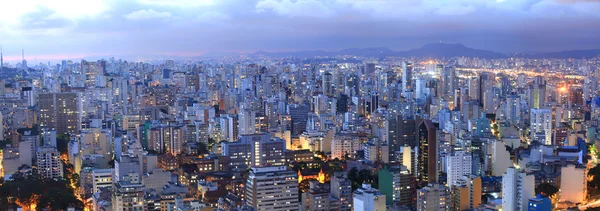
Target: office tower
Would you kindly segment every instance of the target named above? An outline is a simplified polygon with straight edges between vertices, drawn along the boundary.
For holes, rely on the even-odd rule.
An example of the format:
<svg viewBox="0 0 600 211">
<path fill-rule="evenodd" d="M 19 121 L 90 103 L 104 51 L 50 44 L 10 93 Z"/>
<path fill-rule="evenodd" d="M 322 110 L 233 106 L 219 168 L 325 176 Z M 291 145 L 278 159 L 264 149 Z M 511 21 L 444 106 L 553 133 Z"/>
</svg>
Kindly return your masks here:
<svg viewBox="0 0 600 211">
<path fill-rule="evenodd" d="M 483 106 L 485 112 L 489 114 L 490 113 L 495 113 L 494 94 L 494 87 L 493 89 L 495 78 L 493 73 L 484 72 L 480 74 L 479 79 L 479 101 Z"/>
<path fill-rule="evenodd" d="M 520 114 L 520 108 L 519 103 L 520 105 L 520 99 L 515 93 L 508 95 L 506 99 L 505 110 L 505 119 L 507 124 L 519 126 L 522 118 Z"/>
<path fill-rule="evenodd" d="M 308 117 L 309 109 L 307 106 L 295 104 L 293 104 L 288 106 L 288 113 L 291 117 L 292 129 L 292 136 L 296 136 L 302 134 L 305 130 L 306 132 L 306 125 Z M 241 135 L 241 130 L 240 133 Z"/>
<path fill-rule="evenodd" d="M 365 66 L 365 74 L 370 74 L 375 72 L 376 68 L 375 64 L 373 63 L 367 63 Z"/>
<path fill-rule="evenodd" d="M 250 169 L 249 175 L 245 186 L 246 194 L 245 196 L 247 204 L 253 207 L 257 210 L 269 210 L 278 211 L 297 210 L 299 205 L 298 200 L 298 176 L 296 172 L 289 170 L 284 166 L 277 166 L 275 167 L 254 167 Z"/>
<path fill-rule="evenodd" d="M 426 186 L 422 188 L 417 191 L 417 210 L 422 211 L 448 211 L 450 208 L 450 193 L 449 189 L 445 186 L 435 183 L 431 183 Z"/>
<path fill-rule="evenodd" d="M 318 181 L 313 180 L 309 182 L 309 191 L 302 193 L 301 204 L 300 211 L 318 211 L 339 210 L 339 201 L 335 201 L 335 199 L 331 198 L 329 188 L 325 187 L 323 183 L 319 183 Z"/>
<path fill-rule="evenodd" d="M 528 103 L 530 108 L 534 108 L 537 109 L 541 108 L 545 105 L 546 89 L 546 83 L 545 79 L 541 76 L 536 76 L 534 80 L 528 88 L 529 99 Z"/>
<path fill-rule="evenodd" d="M 397 123 L 398 129 L 397 127 L 398 135 L 398 143 L 397 143 L 391 147 L 395 150 L 399 150 L 399 148 L 404 146 L 408 146 L 412 148 L 416 147 L 418 144 L 416 137 L 417 122 L 414 116 L 407 116 L 399 115 L 398 118 Z"/>
<path fill-rule="evenodd" d="M 453 186 L 458 184 L 459 180 L 465 175 L 471 175 L 472 171 L 472 154 L 464 151 L 455 151 L 452 155 L 448 156 L 446 161 L 447 167 L 446 171 L 447 173 L 447 185 L 451 190 Z"/>
<path fill-rule="evenodd" d="M 329 72 L 325 72 L 323 75 L 322 84 L 323 94 L 330 97 L 334 96 L 333 77 L 333 75 Z"/>
<path fill-rule="evenodd" d="M 331 197 L 338 201 L 339 201 L 339 211 L 350 211 L 352 208 L 352 182 L 347 177 L 347 172 L 334 172 L 334 176 L 331 176 L 330 183 L 330 193 Z"/>
<path fill-rule="evenodd" d="M 456 184 L 451 186 L 451 210 L 458 211 L 471 209 L 475 209 L 481 205 L 482 187 L 482 181 L 480 177 L 474 176 L 462 176 L 457 182 Z"/>
<path fill-rule="evenodd" d="M 528 175 L 523 171 L 514 167 L 509 167 L 503 175 L 502 178 L 502 206 L 503 210 L 524 211 L 528 209 L 528 200 L 534 196 L 535 179 L 533 175 Z"/>
<path fill-rule="evenodd" d="M 112 177 L 113 171 L 113 169 L 93 169 L 91 174 L 92 180 L 92 189 L 93 193 L 94 193 L 98 192 L 100 188 L 107 188 L 112 187 L 113 183 Z"/>
<path fill-rule="evenodd" d="M 442 91 L 443 97 L 450 102 L 454 100 L 454 92 L 458 87 L 457 79 L 456 75 L 456 71 L 454 67 L 444 67 L 442 74 L 441 72 Z"/>
<path fill-rule="evenodd" d="M 417 139 L 419 143 L 419 152 L 417 157 L 418 163 L 417 181 L 422 184 L 431 183 L 437 181 L 437 147 L 436 132 L 436 128 L 430 120 L 426 119 L 421 121 L 419 126 L 417 135 Z"/>
<path fill-rule="evenodd" d="M 422 77 L 418 77 L 415 81 L 415 99 L 420 100 L 425 100 L 428 96 L 429 98 L 429 92 L 427 88 L 427 81 L 426 79 Z"/>
<path fill-rule="evenodd" d="M 42 129 L 55 129 L 58 134 L 71 133 L 71 134 L 76 133 L 81 129 L 82 109 L 82 105 L 80 93 L 49 93 L 45 94 L 39 94 L 38 108 L 39 110 L 39 122 Z"/>
<path fill-rule="evenodd" d="M 114 183 L 112 198 L 112 210 L 118 211 L 133 210 L 147 210 L 147 203 L 144 203 L 145 189 L 144 185 L 140 183 L 131 182 L 127 181 L 118 181 Z"/>
<path fill-rule="evenodd" d="M 533 108 L 535 109 L 531 109 L 530 116 L 530 130 L 531 140 L 540 140 L 535 137 L 544 137 L 541 140 L 542 144 L 549 145 L 553 145 L 552 140 L 552 111 L 549 109 L 537 109 Z"/>
<path fill-rule="evenodd" d="M 468 89 L 468 95 L 470 99 L 470 100 L 479 101 L 480 100 L 479 95 L 480 97 L 480 86 L 479 77 L 472 77 L 467 80 Z"/>
<path fill-rule="evenodd" d="M 274 166 L 285 165 L 285 153 L 286 145 L 284 140 L 277 138 L 272 139 L 268 133 L 258 133 L 260 134 L 240 135 L 238 142 L 222 142 L 222 151 L 224 156 L 229 156 L 230 160 L 230 166 L 235 169 L 245 169 L 249 167 L 257 167 Z"/>
<path fill-rule="evenodd" d="M 85 87 L 96 87 L 97 83 L 96 84 L 97 77 L 103 74 L 104 74 L 104 72 L 101 65 L 97 62 L 89 62 L 85 60 L 81 60 L 81 69 L 82 73 L 85 77 Z"/>
<path fill-rule="evenodd" d="M 401 206 L 412 206 L 414 202 L 412 201 L 416 191 L 414 177 L 406 166 L 402 165 L 399 166 L 394 166 L 390 167 L 386 166 L 378 171 L 378 178 L 379 176 L 378 185 L 379 189 L 382 193 L 386 195 L 386 204 L 390 205 L 393 204 Z"/>
<path fill-rule="evenodd" d="M 354 211 L 363 211 L 367 210 L 374 211 L 386 211 L 386 195 L 382 194 L 378 189 L 372 188 L 370 184 L 362 184 L 362 187 L 354 191 L 353 198 L 353 203 Z"/>
<path fill-rule="evenodd" d="M 62 179 L 63 175 L 63 167 L 62 163 L 60 159 L 60 154 L 56 148 L 52 146 L 43 146 L 37 148 L 37 157 L 36 161 L 38 173 L 41 178 Z"/>
<path fill-rule="evenodd" d="M 577 166 L 573 164 L 568 164 L 568 165 L 561 167 L 560 193 L 560 202 L 569 202 L 574 204 L 583 203 L 586 197 L 587 193 L 587 179 L 588 175 L 585 166 Z"/>
<path fill-rule="evenodd" d="M 3 52 L 1 44 L 0 47 L 0 71 L 3 71 Z M 1 88 L 3 89 L 5 87 L 1 86 L 3 87 L 0 87 Z M 3 95 L 3 92 L 2 93 Z"/>
<path fill-rule="evenodd" d="M 402 91 L 404 92 L 402 93 L 411 91 L 413 88 L 412 82 L 413 70 L 413 63 L 407 62 L 403 62 L 402 67 Z"/>
</svg>

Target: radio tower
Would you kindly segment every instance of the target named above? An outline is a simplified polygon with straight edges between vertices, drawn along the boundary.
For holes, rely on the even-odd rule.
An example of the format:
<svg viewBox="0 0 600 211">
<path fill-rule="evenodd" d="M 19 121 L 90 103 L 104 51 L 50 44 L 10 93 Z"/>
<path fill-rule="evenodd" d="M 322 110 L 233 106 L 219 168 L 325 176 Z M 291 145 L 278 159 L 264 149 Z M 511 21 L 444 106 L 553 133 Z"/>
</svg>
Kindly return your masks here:
<svg viewBox="0 0 600 211">
<path fill-rule="evenodd" d="M 0 71 L 3 71 L 3 56 L 2 51 L 2 47 L 0 44 Z"/>
</svg>

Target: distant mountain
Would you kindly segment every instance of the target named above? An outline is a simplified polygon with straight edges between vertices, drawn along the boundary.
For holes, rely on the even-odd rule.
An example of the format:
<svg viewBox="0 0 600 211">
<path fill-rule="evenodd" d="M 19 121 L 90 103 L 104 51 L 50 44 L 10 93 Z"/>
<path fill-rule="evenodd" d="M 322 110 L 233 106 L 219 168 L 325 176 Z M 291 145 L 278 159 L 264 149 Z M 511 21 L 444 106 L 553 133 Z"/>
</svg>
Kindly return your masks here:
<svg viewBox="0 0 600 211">
<path fill-rule="evenodd" d="M 600 49 L 584 50 L 576 50 L 555 52 L 537 53 L 506 54 L 492 51 L 471 48 L 459 43 L 440 43 L 429 43 L 420 48 L 403 51 L 394 51 L 388 48 L 383 47 L 373 48 L 353 48 L 336 51 L 325 51 L 321 50 L 303 51 L 275 52 L 260 51 L 250 54 L 250 56 L 258 56 L 260 55 L 272 57 L 300 57 L 304 58 L 319 57 L 329 57 L 345 55 L 368 57 L 375 57 L 377 58 L 393 56 L 400 57 L 429 57 L 433 58 L 466 57 L 474 57 L 490 59 L 496 59 L 513 57 L 534 58 L 590 58 L 600 55 Z"/>
<path fill-rule="evenodd" d="M 469 48 L 459 43 L 448 44 L 446 43 L 431 43 L 427 44 L 420 48 L 402 52 L 403 56 L 410 57 L 430 57 L 434 58 L 451 57 L 459 57 L 463 56 L 468 57 L 475 57 L 492 59 L 501 58 L 506 58 L 507 55 L 491 51 Z"/>
<path fill-rule="evenodd" d="M 286 52 L 273 52 L 259 51 L 250 55 L 260 55 L 278 57 L 315 57 L 330 56 L 349 55 L 369 57 L 386 57 L 390 56 L 407 57 L 431 57 L 435 58 L 463 56 L 471 57 L 492 58 L 505 58 L 507 55 L 490 51 L 481 50 L 469 48 L 461 44 L 431 43 L 433 44 L 428 44 L 420 48 L 406 51 L 394 51 L 388 48 L 378 47 L 380 48 L 354 48 L 337 51 L 324 51 L 320 50 L 310 51 Z"/>
</svg>

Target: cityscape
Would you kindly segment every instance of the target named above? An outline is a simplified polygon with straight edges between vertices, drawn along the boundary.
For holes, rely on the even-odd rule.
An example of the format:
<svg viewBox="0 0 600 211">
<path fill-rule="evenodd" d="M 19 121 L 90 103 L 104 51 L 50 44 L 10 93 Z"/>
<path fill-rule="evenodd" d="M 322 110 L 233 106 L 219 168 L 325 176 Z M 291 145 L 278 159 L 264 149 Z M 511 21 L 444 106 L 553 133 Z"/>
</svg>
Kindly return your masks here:
<svg viewBox="0 0 600 211">
<path fill-rule="evenodd" d="M 600 29 L 600 1 L 539 0 L 441 1 L 284 0 L 214 1 L 209 0 L 65 1 L 14 2 L 0 10 L 0 210 L 21 211 L 41 210 L 98 211 L 482 211 L 600 211 Z"/>
</svg>

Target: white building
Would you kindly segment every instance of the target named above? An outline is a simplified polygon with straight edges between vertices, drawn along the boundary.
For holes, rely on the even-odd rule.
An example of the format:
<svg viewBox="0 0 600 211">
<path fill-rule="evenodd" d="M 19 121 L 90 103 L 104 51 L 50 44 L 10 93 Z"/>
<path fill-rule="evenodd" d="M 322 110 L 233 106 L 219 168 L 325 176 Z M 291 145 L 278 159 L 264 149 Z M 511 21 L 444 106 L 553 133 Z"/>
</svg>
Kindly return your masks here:
<svg viewBox="0 0 600 211">
<path fill-rule="evenodd" d="M 296 172 L 289 170 L 284 166 L 277 166 L 273 167 L 255 167 L 251 168 L 246 185 L 246 196 L 245 196 L 247 204 L 253 207 L 257 210 L 267 210 L 278 211 L 297 210 L 299 209 L 298 186 L 298 175 Z"/>
<path fill-rule="evenodd" d="M 99 188 L 113 187 L 112 186 L 112 179 L 113 169 L 95 169 L 93 170 L 92 171 L 92 177 L 93 193 L 94 193 L 98 192 Z"/>
<path fill-rule="evenodd" d="M 447 186 L 451 187 L 458 184 L 459 179 L 466 175 L 471 175 L 472 171 L 472 157 L 470 153 L 462 151 L 457 151 L 452 155 L 448 156 L 447 163 Z"/>
<path fill-rule="evenodd" d="M 59 179 L 63 177 L 63 167 L 62 163 L 60 159 L 60 155 L 59 151 L 55 148 L 50 146 L 37 147 L 37 164 L 38 174 L 43 178 L 48 178 Z"/>
<path fill-rule="evenodd" d="M 354 207 L 353 211 L 367 211 L 365 210 L 374 211 L 386 211 L 386 195 L 382 194 L 379 190 L 372 188 L 370 184 L 362 184 L 362 187 L 354 191 L 353 200 Z"/>
<path fill-rule="evenodd" d="M 535 189 L 535 179 L 533 175 L 528 175 L 524 172 L 514 167 L 509 167 L 502 177 L 502 206 L 503 210 L 520 211 L 524 211 L 528 210 L 528 199 L 535 197 L 534 187 Z"/>
<path fill-rule="evenodd" d="M 537 109 L 533 108 L 535 109 L 531 109 L 530 118 L 530 130 L 531 140 L 534 140 L 537 134 L 544 134 L 545 140 L 542 144 L 548 145 L 552 145 L 552 111 L 549 109 Z"/>
<path fill-rule="evenodd" d="M 584 202 L 585 197 L 587 193 L 587 172 L 585 166 L 578 167 L 572 164 L 562 167 L 561 173 L 560 196 L 560 201 L 571 202 L 575 204 Z"/>
<path fill-rule="evenodd" d="M 339 159 L 343 159 L 346 154 L 352 155 L 355 151 L 360 149 L 360 145 L 357 136 L 353 135 L 339 134 L 335 134 L 332 140 L 331 141 L 331 145 L 332 159 L 339 158 Z"/>
</svg>

